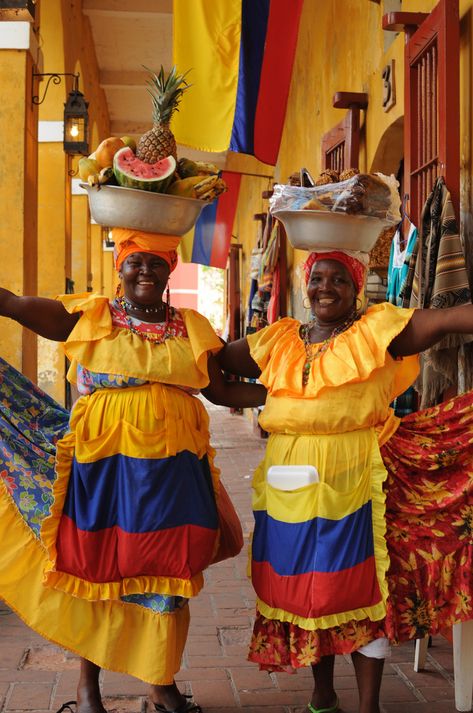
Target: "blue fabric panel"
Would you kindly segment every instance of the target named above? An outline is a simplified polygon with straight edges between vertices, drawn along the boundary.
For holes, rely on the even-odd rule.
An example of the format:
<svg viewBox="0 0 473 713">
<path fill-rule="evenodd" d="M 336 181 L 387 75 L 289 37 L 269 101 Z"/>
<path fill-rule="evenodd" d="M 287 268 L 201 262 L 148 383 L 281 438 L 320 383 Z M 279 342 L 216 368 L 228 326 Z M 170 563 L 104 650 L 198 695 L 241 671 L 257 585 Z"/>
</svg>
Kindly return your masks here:
<svg viewBox="0 0 473 713">
<path fill-rule="evenodd" d="M 95 531 L 116 526 L 129 533 L 143 533 L 190 524 L 214 529 L 219 526 L 209 466 L 206 456 L 200 461 L 194 453 L 183 451 L 174 456 L 158 460 L 134 458 L 120 454 L 105 458 L 93 463 L 79 463 L 74 459 L 63 513 L 71 518 L 80 530 Z"/>
<path fill-rule="evenodd" d="M 267 515 L 266 511 L 254 511 L 256 524 L 252 547 L 252 557 L 257 562 L 269 562 L 277 574 L 289 576 L 314 572 L 335 572 L 353 567 L 363 562 L 374 554 L 374 546 L 372 530 L 372 511 L 370 501 L 355 512 L 339 520 L 331 520 L 319 517 L 301 523 L 289 523 L 278 521 Z"/>
<path fill-rule="evenodd" d="M 235 114 L 229 150 L 254 155 L 254 128 L 266 36 L 270 5 L 270 0 L 242 0 L 242 19 L 238 83 Z"/>
</svg>

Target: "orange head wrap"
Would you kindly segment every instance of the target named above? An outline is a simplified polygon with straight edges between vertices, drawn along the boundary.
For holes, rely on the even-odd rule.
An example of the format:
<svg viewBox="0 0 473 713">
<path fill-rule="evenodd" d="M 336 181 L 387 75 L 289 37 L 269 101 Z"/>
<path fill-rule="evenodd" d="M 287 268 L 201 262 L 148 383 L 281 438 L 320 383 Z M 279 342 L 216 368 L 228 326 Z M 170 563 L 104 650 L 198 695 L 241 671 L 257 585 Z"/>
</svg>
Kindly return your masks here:
<svg viewBox="0 0 473 713">
<path fill-rule="evenodd" d="M 180 236 L 152 233 L 136 230 L 120 228 L 112 228 L 112 237 L 115 244 L 114 252 L 115 262 L 115 269 L 119 270 L 124 260 L 132 253 L 140 252 L 151 253 L 160 257 L 168 263 L 171 273 L 177 265 L 178 257 L 176 249 L 180 241 Z"/>
<path fill-rule="evenodd" d="M 313 265 L 320 260 L 334 260 L 343 264 L 347 269 L 354 283 L 358 295 L 363 289 L 367 271 L 367 267 L 359 260 L 341 251 L 335 251 L 326 252 L 311 252 L 302 267 L 304 272 L 306 285 L 308 283 Z"/>
</svg>

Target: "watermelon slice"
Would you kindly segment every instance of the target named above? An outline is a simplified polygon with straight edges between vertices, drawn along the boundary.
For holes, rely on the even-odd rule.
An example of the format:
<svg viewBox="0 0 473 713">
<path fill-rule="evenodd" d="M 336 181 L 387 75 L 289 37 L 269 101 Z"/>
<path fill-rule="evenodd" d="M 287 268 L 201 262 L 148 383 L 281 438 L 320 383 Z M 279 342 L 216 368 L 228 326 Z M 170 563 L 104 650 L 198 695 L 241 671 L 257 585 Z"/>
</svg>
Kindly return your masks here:
<svg viewBox="0 0 473 713">
<path fill-rule="evenodd" d="M 113 170 L 118 183 L 120 186 L 162 193 L 165 191 L 174 178 L 174 174 L 176 169 L 176 162 L 173 156 L 169 156 L 155 163 L 150 164 L 138 159 L 130 147 L 124 147 L 115 154 L 113 161 Z"/>
</svg>

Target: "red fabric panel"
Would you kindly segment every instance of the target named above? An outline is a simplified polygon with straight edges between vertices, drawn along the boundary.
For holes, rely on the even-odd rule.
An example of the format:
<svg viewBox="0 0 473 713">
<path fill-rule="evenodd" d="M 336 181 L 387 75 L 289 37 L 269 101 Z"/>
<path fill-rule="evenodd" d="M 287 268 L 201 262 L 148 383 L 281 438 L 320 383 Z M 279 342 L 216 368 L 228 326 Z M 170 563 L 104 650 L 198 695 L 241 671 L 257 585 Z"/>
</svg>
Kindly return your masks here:
<svg viewBox="0 0 473 713">
<path fill-rule="evenodd" d="M 279 576 L 267 562 L 252 562 L 252 579 L 257 595 L 269 606 L 282 609 L 307 618 L 314 618 L 376 604 L 382 599 L 376 577 L 374 556 L 364 562 L 349 569 L 331 573 L 311 572 L 306 574 L 291 576 Z"/>
<path fill-rule="evenodd" d="M 276 165 L 278 156 L 291 80 L 298 35 L 299 22 L 304 0 L 271 0 L 265 47 L 255 119 L 254 136 L 254 154 L 259 160 L 271 165 Z"/>
<path fill-rule="evenodd" d="M 167 576 L 188 579 L 200 572 L 210 563 L 215 545 L 216 531 L 194 525 L 189 525 L 152 532 L 138 533 L 128 533 L 115 526 L 94 532 L 77 529 L 70 518 L 63 515 L 60 523 L 57 544 L 58 555 L 56 568 L 92 582 L 107 582 L 118 581 L 123 578 L 144 575 Z"/>
</svg>

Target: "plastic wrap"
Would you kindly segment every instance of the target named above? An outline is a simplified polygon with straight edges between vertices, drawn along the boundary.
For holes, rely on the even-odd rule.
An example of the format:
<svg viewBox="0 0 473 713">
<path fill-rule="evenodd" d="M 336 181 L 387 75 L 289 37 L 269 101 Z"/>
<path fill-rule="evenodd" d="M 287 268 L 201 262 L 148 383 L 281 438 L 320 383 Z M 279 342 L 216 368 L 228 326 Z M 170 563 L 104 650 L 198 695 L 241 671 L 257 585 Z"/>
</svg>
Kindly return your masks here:
<svg viewBox="0 0 473 713">
<path fill-rule="evenodd" d="M 349 215 L 358 215 L 374 217 L 392 224 L 400 222 L 400 199 L 398 191 L 398 183 L 394 176 L 387 176 L 379 174 L 357 174 L 342 182 L 325 184 L 308 188 L 281 184 L 274 185 L 273 194 L 270 200 L 270 211 L 274 214 L 281 210 L 299 211 L 303 210 L 314 211 L 343 213 Z"/>
</svg>

